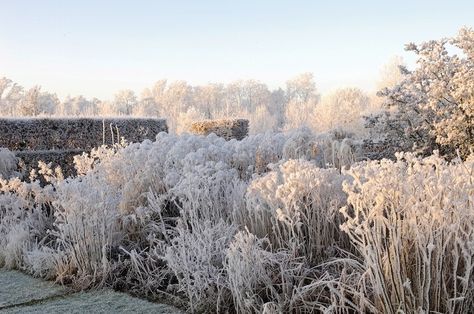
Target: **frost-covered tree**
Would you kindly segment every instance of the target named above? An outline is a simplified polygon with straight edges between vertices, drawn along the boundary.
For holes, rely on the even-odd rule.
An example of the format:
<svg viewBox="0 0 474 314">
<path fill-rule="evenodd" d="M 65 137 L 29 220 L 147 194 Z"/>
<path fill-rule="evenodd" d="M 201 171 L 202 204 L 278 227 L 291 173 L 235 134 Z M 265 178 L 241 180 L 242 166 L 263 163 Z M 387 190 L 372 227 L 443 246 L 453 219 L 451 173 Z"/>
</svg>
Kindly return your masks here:
<svg viewBox="0 0 474 314">
<path fill-rule="evenodd" d="M 320 131 L 326 131 L 337 128 L 341 128 L 353 132 L 360 132 L 363 127 L 362 115 L 369 105 L 370 101 L 366 93 L 357 88 L 342 88 L 332 92 L 327 95 L 322 97 L 321 103 L 317 105 L 316 114 L 316 119 L 315 128 Z"/>
<path fill-rule="evenodd" d="M 151 97 L 151 95 L 144 91 L 142 94 L 140 99 L 137 105 L 133 110 L 133 114 L 137 116 L 148 116 L 155 117 L 159 116 L 159 110 L 158 105 L 155 101 L 153 97 Z"/>
<path fill-rule="evenodd" d="M 167 81 L 160 81 L 154 86 L 157 101 L 160 105 L 161 112 L 164 118 L 166 118 L 169 127 L 172 132 L 176 131 L 178 120 L 179 113 L 186 111 L 188 107 L 192 104 L 192 87 L 185 81 L 177 81 L 167 84 Z"/>
<path fill-rule="evenodd" d="M 314 81 L 313 73 L 304 73 L 286 82 L 286 95 L 287 101 L 285 111 L 285 129 L 293 129 L 305 126 L 311 126 L 314 121 L 314 117 L 316 106 L 319 101 L 319 96 L 317 93 L 316 85 Z"/>
<path fill-rule="evenodd" d="M 286 82 L 286 90 L 288 101 L 293 101 L 295 100 L 299 102 L 304 103 L 308 101 L 313 98 L 318 98 L 316 87 L 314 80 L 314 75 L 308 72 L 299 75 L 292 79 Z"/>
<path fill-rule="evenodd" d="M 179 134 L 186 132 L 188 132 L 190 127 L 192 124 L 194 122 L 206 119 L 206 118 L 205 114 L 194 107 L 190 107 L 184 112 L 179 113 L 179 115 L 177 121 L 176 132 Z"/>
<path fill-rule="evenodd" d="M 229 116 L 236 112 L 243 110 L 250 112 L 253 112 L 257 106 L 262 105 L 269 106 L 271 94 L 266 85 L 260 82 L 253 80 L 240 80 L 226 85 L 225 96 L 226 94 L 225 105 L 225 111 L 227 116 Z"/>
<path fill-rule="evenodd" d="M 114 104 L 116 109 L 119 114 L 131 115 L 135 106 L 137 105 L 137 98 L 135 94 L 132 90 L 121 90 L 115 95 Z"/>
<path fill-rule="evenodd" d="M 56 94 L 52 94 L 47 92 L 44 92 L 39 95 L 38 100 L 38 109 L 40 114 L 51 115 L 55 115 L 56 111 L 59 106 L 60 102 Z"/>
<path fill-rule="evenodd" d="M 12 86 L 12 80 L 9 79 L 5 77 L 1 77 L 3 78 L 0 78 L 0 99 L 2 98 L 5 92 L 8 88 Z"/>
<path fill-rule="evenodd" d="M 376 83 L 377 90 L 381 90 L 385 88 L 392 88 L 400 83 L 404 79 L 403 71 L 400 70 L 400 67 L 404 68 L 406 65 L 402 57 L 400 56 L 394 56 L 381 68 L 379 77 Z"/>
<path fill-rule="evenodd" d="M 424 154 L 429 154 L 436 148 L 444 155 L 453 156 L 458 149 L 462 157 L 466 157 L 474 146 L 474 30 L 463 27 L 455 37 L 429 41 L 418 45 L 412 43 L 407 45 L 406 49 L 415 53 L 418 57 L 417 68 L 412 71 L 402 70 L 407 74 L 402 82 L 391 88 L 385 88 L 378 94 L 385 97 L 387 106 L 396 109 L 368 119 L 368 125 L 377 133 L 384 134 L 390 145 L 396 147 L 400 150 L 409 150 L 413 149 Z M 449 51 L 453 48 L 461 51 L 458 55 Z"/>
<path fill-rule="evenodd" d="M 41 86 L 35 86 L 27 90 L 10 79 L 4 77 L 0 79 L 0 115 L 7 116 L 25 116 L 48 115 L 54 115 L 58 109 L 60 102 L 56 94 L 41 91 Z"/>
<path fill-rule="evenodd" d="M 370 102 L 370 106 L 367 111 L 367 113 L 378 113 L 384 110 L 384 98 L 378 95 L 377 96 L 377 92 L 382 90 L 386 88 L 392 88 L 397 85 L 401 83 L 404 77 L 404 69 L 407 68 L 403 58 L 399 56 L 394 56 L 388 60 L 388 62 L 381 67 L 378 78 L 375 83 L 376 91 L 370 95 L 371 100 Z"/>
<path fill-rule="evenodd" d="M 2 77 L 0 80 L 0 114 L 12 116 L 16 114 L 16 110 L 19 103 L 23 96 L 23 88 L 6 77 Z"/>
<path fill-rule="evenodd" d="M 223 111 L 224 107 L 224 88 L 223 84 L 206 84 L 208 85 L 194 87 L 193 94 L 193 106 L 203 113 L 208 119 L 215 117 L 218 113 Z"/>
<path fill-rule="evenodd" d="M 285 113 L 285 124 L 284 128 L 287 130 L 295 129 L 306 126 L 306 127 L 310 127 L 313 125 L 315 118 L 315 114 L 316 104 L 312 102 L 303 102 L 291 101 L 286 104 Z"/>
<path fill-rule="evenodd" d="M 285 92 L 282 88 L 278 88 L 278 89 L 272 91 L 271 96 L 270 105 L 268 109 L 271 114 L 276 118 L 276 129 L 280 129 L 284 126 L 285 112 L 286 101 L 285 98 Z"/>
<path fill-rule="evenodd" d="M 31 88 L 27 91 L 25 93 L 21 100 L 20 100 L 17 108 L 17 112 L 19 115 L 26 116 L 35 116 L 39 114 L 40 112 L 39 104 L 40 90 L 41 88 L 38 86 L 34 86 L 36 87 Z"/>
<path fill-rule="evenodd" d="M 93 116 L 99 114 L 105 114 L 103 106 L 105 105 L 100 102 L 96 97 L 91 100 L 86 99 L 84 96 L 80 95 L 80 96 L 71 97 L 69 96 L 61 103 L 57 105 L 58 109 L 57 112 L 61 115 L 84 116 Z"/>
<path fill-rule="evenodd" d="M 261 105 L 256 108 L 254 112 L 249 114 L 247 118 L 249 120 L 250 128 L 250 133 L 253 134 L 264 133 L 270 131 L 274 131 L 277 127 L 277 119 L 274 114 L 271 114 L 265 105 Z"/>
</svg>

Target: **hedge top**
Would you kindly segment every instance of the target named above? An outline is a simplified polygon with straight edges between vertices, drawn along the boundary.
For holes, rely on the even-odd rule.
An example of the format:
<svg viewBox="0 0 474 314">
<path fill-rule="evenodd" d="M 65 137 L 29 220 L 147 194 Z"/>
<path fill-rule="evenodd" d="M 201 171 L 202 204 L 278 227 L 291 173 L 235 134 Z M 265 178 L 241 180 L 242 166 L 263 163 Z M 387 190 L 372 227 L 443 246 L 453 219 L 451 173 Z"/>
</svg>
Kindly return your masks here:
<svg viewBox="0 0 474 314">
<path fill-rule="evenodd" d="M 146 139 L 153 139 L 161 132 L 168 132 L 168 128 L 165 119 L 131 118 L 32 118 L 28 119 L 22 118 L 0 118 L 0 147 L 5 147 L 13 151 L 36 150 L 65 149 L 76 149 L 89 150 L 104 144 L 111 144 L 119 142 L 122 136 L 129 142 L 140 142 Z"/>
</svg>

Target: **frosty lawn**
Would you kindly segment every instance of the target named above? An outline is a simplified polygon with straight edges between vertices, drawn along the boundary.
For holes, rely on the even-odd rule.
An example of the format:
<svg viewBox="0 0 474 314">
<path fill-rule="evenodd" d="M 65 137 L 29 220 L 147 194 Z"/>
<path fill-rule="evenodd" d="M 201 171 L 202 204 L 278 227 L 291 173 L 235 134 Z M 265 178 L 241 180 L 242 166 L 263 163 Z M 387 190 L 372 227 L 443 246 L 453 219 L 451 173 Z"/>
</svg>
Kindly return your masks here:
<svg viewBox="0 0 474 314">
<path fill-rule="evenodd" d="M 29 276 L 16 271 L 8 271 L 0 270 L 0 310 L 13 306 L 22 304 L 29 303 L 64 295 L 68 294 L 68 290 L 52 283 L 33 278 Z"/>
<path fill-rule="evenodd" d="M 85 313 L 83 312 L 103 313 L 181 313 L 176 309 L 167 305 L 152 303 L 141 299 L 135 298 L 123 293 L 116 292 L 109 290 L 104 290 L 74 293 L 71 290 L 52 283 L 33 278 L 29 276 L 16 271 L 6 271 L 0 270 L 0 313 L 63 313 L 67 311 L 69 313 Z"/>
</svg>

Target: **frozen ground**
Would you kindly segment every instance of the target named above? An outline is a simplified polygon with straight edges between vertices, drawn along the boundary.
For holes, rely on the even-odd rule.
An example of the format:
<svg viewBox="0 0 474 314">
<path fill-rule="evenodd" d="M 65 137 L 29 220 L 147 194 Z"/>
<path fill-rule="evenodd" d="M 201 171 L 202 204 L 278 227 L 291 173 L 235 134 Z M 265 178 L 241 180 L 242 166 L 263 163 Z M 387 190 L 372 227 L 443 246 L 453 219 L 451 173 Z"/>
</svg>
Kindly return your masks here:
<svg viewBox="0 0 474 314">
<path fill-rule="evenodd" d="M 94 291 L 74 293 L 66 288 L 28 276 L 19 272 L 0 270 L 0 313 L 69 313 L 154 313 L 181 313 L 177 309 L 167 305 L 153 303 L 140 299 L 132 297 L 126 294 L 107 290 Z"/>
</svg>

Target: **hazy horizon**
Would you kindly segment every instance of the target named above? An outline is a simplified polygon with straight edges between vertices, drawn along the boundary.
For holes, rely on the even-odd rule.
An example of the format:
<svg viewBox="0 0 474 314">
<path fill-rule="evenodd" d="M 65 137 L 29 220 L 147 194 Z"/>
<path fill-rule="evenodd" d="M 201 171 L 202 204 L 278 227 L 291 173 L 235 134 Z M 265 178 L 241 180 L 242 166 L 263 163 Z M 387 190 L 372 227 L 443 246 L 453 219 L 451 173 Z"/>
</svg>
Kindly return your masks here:
<svg viewBox="0 0 474 314">
<path fill-rule="evenodd" d="M 110 100 L 119 89 L 131 89 L 138 92 L 160 79 L 185 80 L 194 86 L 209 83 L 226 83 L 240 79 L 255 79 L 267 84 L 272 88 L 284 85 L 285 81 L 302 72 L 313 72 L 319 92 L 323 92 L 345 86 L 356 86 L 368 91 L 373 89 L 381 67 L 396 55 L 402 56 L 410 65 L 413 55 L 404 51 L 404 44 L 454 35 L 461 26 L 472 23 L 474 4 L 467 1 L 455 1 L 448 6 L 443 1 L 400 1 L 392 8 L 375 1 L 322 3 L 306 1 L 275 1 L 224 3 L 216 1 L 192 2 L 163 2 L 139 1 L 132 3 L 116 1 L 66 3 L 51 1 L 10 1 L 4 3 L 0 16 L 5 26 L 0 31 L 0 76 L 5 76 L 26 87 L 38 85 L 60 97 L 80 95 Z"/>
</svg>

